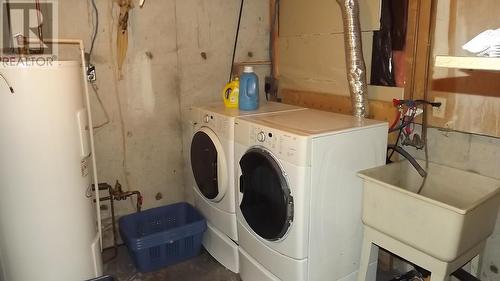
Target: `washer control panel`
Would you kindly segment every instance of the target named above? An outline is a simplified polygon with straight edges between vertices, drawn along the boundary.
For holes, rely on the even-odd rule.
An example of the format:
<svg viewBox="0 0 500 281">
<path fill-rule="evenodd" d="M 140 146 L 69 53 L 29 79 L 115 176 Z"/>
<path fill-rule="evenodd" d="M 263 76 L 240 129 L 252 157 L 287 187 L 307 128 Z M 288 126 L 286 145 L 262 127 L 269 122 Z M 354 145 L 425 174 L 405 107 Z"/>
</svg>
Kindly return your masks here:
<svg viewBox="0 0 500 281">
<path fill-rule="evenodd" d="M 281 159 L 296 163 L 302 163 L 307 162 L 306 156 L 307 157 L 309 138 L 288 133 L 278 130 L 255 125 L 251 125 L 249 129 L 249 146 L 263 146 L 272 152 Z M 239 135 L 239 129 L 235 132 Z"/>
</svg>

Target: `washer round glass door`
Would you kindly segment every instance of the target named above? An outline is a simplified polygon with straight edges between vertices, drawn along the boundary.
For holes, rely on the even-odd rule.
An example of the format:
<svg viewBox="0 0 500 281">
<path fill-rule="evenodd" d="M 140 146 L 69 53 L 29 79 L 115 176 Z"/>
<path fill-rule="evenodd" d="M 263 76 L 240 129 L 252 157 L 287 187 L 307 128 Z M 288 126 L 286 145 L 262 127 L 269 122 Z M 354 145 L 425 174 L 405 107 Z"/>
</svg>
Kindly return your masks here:
<svg viewBox="0 0 500 281">
<path fill-rule="evenodd" d="M 281 168 L 270 152 L 262 148 L 252 148 L 245 153 L 240 161 L 241 174 L 240 179 L 240 192 L 244 194 L 240 205 L 240 209 L 246 221 L 253 231 L 261 237 L 273 241 L 281 239 L 287 232 L 293 220 L 293 199 L 287 181 Z"/>
<path fill-rule="evenodd" d="M 227 165 L 222 145 L 214 132 L 208 128 L 203 127 L 194 134 L 191 145 L 191 164 L 193 173 L 196 183 L 198 189 L 204 197 L 212 201 L 217 202 L 221 200 L 224 196 L 228 185 L 228 176 Z"/>
</svg>

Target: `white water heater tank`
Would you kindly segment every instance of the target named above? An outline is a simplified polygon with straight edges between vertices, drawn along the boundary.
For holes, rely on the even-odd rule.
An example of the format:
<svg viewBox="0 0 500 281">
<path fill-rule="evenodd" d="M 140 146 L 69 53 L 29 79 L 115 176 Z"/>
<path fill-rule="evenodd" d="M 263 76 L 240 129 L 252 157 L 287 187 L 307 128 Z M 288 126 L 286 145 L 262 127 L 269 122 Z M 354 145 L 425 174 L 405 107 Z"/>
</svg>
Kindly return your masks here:
<svg viewBox="0 0 500 281">
<path fill-rule="evenodd" d="M 22 64 L 14 65 L 0 64 L 0 116 L 0 281 L 18 281 L 35 280 L 40 281 L 85 280 L 93 278 L 101 273 L 100 241 L 96 224 L 96 217 L 91 188 L 91 154 L 87 113 L 84 104 L 83 76 L 81 64 L 74 61 L 58 62 L 54 61 L 51 66 L 47 61 L 43 66 Z"/>
</svg>

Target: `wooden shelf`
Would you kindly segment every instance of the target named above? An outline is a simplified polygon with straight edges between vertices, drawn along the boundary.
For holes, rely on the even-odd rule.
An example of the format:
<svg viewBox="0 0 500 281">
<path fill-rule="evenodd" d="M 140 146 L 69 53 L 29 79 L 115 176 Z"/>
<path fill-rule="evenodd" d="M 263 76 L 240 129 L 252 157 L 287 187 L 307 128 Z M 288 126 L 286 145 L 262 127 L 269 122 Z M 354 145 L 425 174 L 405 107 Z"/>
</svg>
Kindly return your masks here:
<svg viewBox="0 0 500 281">
<path fill-rule="evenodd" d="M 460 69 L 470 69 L 479 70 L 496 71 L 500 71 L 500 58 L 482 57 L 469 57 L 447 56 L 436 56 L 435 63 L 435 67 L 455 68 Z"/>
</svg>

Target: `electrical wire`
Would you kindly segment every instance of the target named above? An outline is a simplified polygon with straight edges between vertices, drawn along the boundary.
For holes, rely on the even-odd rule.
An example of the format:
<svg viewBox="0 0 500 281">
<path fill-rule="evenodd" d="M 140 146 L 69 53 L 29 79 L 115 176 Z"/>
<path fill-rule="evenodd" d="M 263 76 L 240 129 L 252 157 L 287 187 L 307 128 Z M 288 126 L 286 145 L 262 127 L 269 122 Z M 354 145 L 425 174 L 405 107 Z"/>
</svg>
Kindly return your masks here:
<svg viewBox="0 0 500 281">
<path fill-rule="evenodd" d="M 232 78 L 233 68 L 236 54 L 240 28 L 241 21 L 244 3 L 244 0 L 241 0 L 241 4 L 240 7 L 238 20 L 236 33 L 233 51 L 231 63 L 231 66 L 229 76 L 228 83 L 230 83 Z"/>
<path fill-rule="evenodd" d="M 89 65 L 92 58 L 92 55 L 96 39 L 98 34 L 99 24 L 99 12 L 95 2 L 95 0 L 91 0 L 91 3 L 94 11 L 93 22 L 93 32 L 91 40 L 91 46 L 88 55 Z M 98 125 L 93 126 L 94 129 L 99 129 L 109 124 L 110 122 L 110 118 L 107 110 L 101 98 L 99 93 L 98 88 L 95 82 L 90 82 L 91 86 L 98 102 L 105 116 L 105 121 L 102 123 Z"/>
<path fill-rule="evenodd" d="M 95 0 L 91 0 L 91 3 L 93 7 L 95 19 L 94 18 L 93 22 L 95 21 L 94 28 L 91 41 L 91 46 L 89 52 L 89 59 L 90 61 L 93 52 L 95 43 L 97 36 L 99 25 L 99 12 L 95 2 Z"/>
<path fill-rule="evenodd" d="M 0 75 L 0 76 L 3 80 L 9 89 L 12 95 L 13 94 L 15 93 L 13 88 L 9 82 L 6 78 L 1 72 Z"/>
<path fill-rule="evenodd" d="M 98 90 L 97 86 L 95 83 L 91 83 L 91 86 L 94 92 L 102 110 L 105 116 L 105 119 L 106 121 L 98 125 L 93 126 L 94 129 L 99 129 L 109 124 L 110 122 L 110 118 L 108 113 L 103 103 L 99 93 Z"/>
<path fill-rule="evenodd" d="M 266 89 L 266 100 L 269 101 L 270 99 L 270 95 L 277 99 L 276 81 L 277 79 L 276 75 L 277 71 L 276 63 L 276 53 L 275 44 L 276 36 L 274 35 L 279 35 L 279 18 L 280 0 L 275 0 L 274 10 L 274 14 L 272 16 L 272 20 L 270 33 L 269 56 L 271 63 L 270 75 L 271 79 L 269 89 Z"/>
<path fill-rule="evenodd" d="M 275 9 L 271 25 L 270 38 L 270 44 L 269 53 L 270 61 L 272 62 L 274 58 L 275 54 L 274 53 L 274 46 L 275 40 L 274 36 L 273 36 L 275 32 L 277 32 L 276 28 L 276 24 L 278 19 L 278 12 L 277 12 L 279 8 L 279 0 L 276 0 L 275 3 Z M 275 67 L 274 64 L 271 63 L 271 74 L 275 73 L 274 72 Z"/>
</svg>

